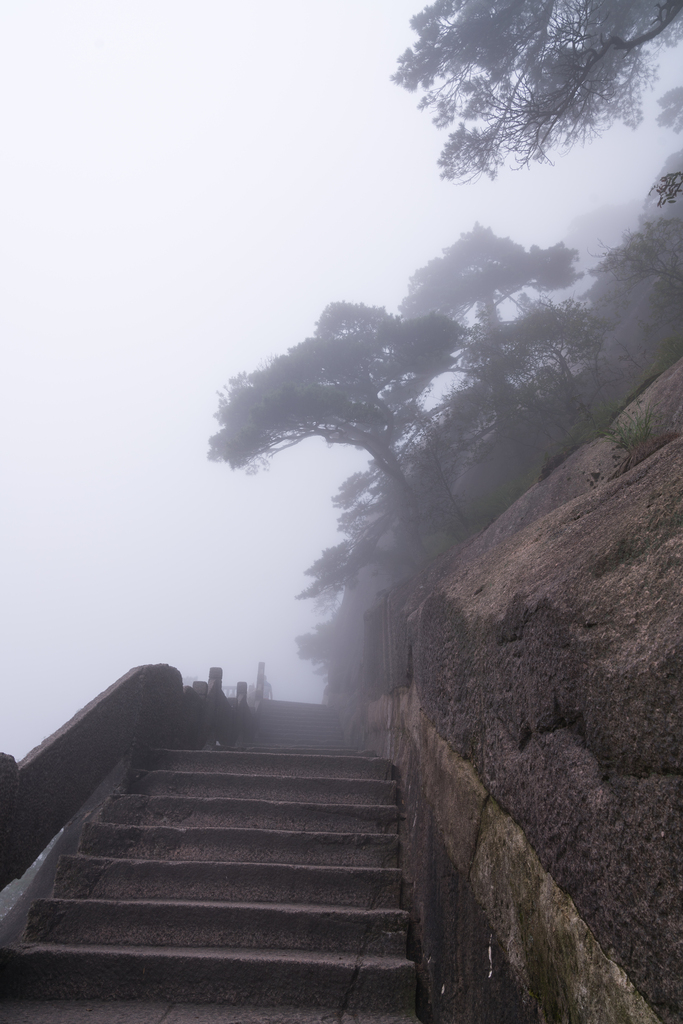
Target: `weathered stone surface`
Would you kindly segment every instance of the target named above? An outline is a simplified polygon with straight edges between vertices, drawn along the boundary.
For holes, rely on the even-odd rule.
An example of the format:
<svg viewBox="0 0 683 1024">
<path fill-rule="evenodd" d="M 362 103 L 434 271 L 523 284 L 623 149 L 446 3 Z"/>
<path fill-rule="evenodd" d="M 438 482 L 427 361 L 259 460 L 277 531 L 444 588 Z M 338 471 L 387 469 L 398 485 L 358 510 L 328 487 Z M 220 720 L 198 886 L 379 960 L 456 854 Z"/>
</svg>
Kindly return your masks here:
<svg viewBox="0 0 683 1024">
<path fill-rule="evenodd" d="M 164 899 L 103 900 L 90 897 L 85 899 L 47 899 L 35 901 L 30 911 L 23 941 L 27 943 L 43 943 L 120 946 L 228 948 L 271 950 L 302 950 L 320 953 L 355 953 L 359 956 L 405 957 L 408 916 L 403 910 L 366 908 L 254 903 L 242 899 L 235 901 L 176 900 Z"/>
<path fill-rule="evenodd" d="M 149 746 L 171 747 L 179 741 L 183 728 L 182 713 L 183 703 L 181 675 L 177 670 L 166 665 L 151 665 L 133 669 L 83 708 L 67 723 L 30 752 L 18 765 L 16 797 L 9 838 L 4 850 L 5 874 L 0 879 L 0 885 L 21 876 L 53 837 L 90 796 L 123 756 L 134 746 L 142 752 Z"/>
<path fill-rule="evenodd" d="M 399 906 L 402 891 L 398 857 L 396 783 L 386 778 L 389 765 L 371 756 L 340 763 L 338 755 L 203 752 L 179 755 L 183 771 L 147 769 L 179 758 L 167 750 L 147 750 L 144 760 L 126 773 L 122 789 L 154 781 L 158 796 L 117 792 L 82 831 L 80 854 L 62 859 L 53 896 L 33 901 L 21 942 L 0 951 L 0 998 L 44 1000 L 163 1000 L 264 1009 L 264 1021 L 278 1005 L 282 1020 L 292 1019 L 294 1004 L 306 1011 L 327 1007 L 338 1021 L 345 1016 L 389 1015 L 408 1024 L 414 1014 L 415 967 L 406 957 L 409 912 Z M 243 779 L 260 794 L 257 800 L 228 800 L 174 794 L 193 790 L 186 777 L 195 775 L 199 792 L 239 787 Z M 333 798 L 340 786 L 351 796 L 393 797 L 394 803 L 338 805 Z M 269 791 L 280 797 L 275 780 L 300 797 L 295 804 L 261 797 Z M 233 814 L 253 819 L 245 829 L 225 828 Z M 89 854 L 104 843 L 109 857 L 95 859 Z M 166 817 L 178 821 L 178 827 L 158 827 Z M 295 819 L 301 823 L 299 834 L 288 830 Z M 239 768 L 248 767 L 254 774 L 241 777 Z M 307 832 L 314 822 L 324 832 Z M 324 802 L 326 788 L 333 800 Z"/>
<path fill-rule="evenodd" d="M 389 805 L 300 803 L 279 801 L 168 796 L 147 796 L 143 794 L 130 794 L 115 798 L 107 803 L 102 810 L 102 821 L 123 824 L 136 823 L 148 826 L 171 825 L 182 827 L 219 827 L 271 829 L 305 832 L 397 833 L 397 814 L 395 806 Z"/>
<path fill-rule="evenodd" d="M 474 1024 L 503 1020 L 532 1021 L 545 1019 L 572 1022 L 655 1024 L 658 1019 L 623 972 L 602 950 L 570 899 L 546 872 L 522 830 L 488 795 L 471 765 L 450 748 L 421 710 L 414 686 L 379 699 L 367 708 L 368 735 L 387 753 L 391 750 L 401 776 L 406 823 L 403 838 L 403 867 L 414 888 L 413 911 L 418 930 L 413 952 L 421 966 L 421 997 L 435 1020 L 455 1019 Z M 525 997 L 527 990 L 537 998 L 537 1004 Z"/>
<path fill-rule="evenodd" d="M 368 616 L 364 689 L 354 710 L 356 732 L 363 729 L 363 703 L 393 692 L 394 700 L 411 683 L 420 707 L 441 738 L 474 769 L 485 788 L 524 833 L 542 868 L 567 894 L 601 950 L 620 967 L 663 1021 L 683 1021 L 683 590 L 683 437 L 674 439 L 618 479 L 606 480 L 614 451 L 607 441 L 595 442 L 575 454 L 478 537 L 446 555 L 388 597 Z M 641 405 L 655 404 L 664 427 L 683 426 L 683 360 L 641 397 Z M 462 870 L 466 850 L 447 840 L 450 858 Z M 599 983 L 590 956 L 584 964 L 587 986 Z M 560 997 L 546 986 L 552 1008 Z M 581 1013 L 593 1013 L 590 994 Z M 433 785 L 425 775 L 424 794 Z"/>
<path fill-rule="evenodd" d="M 143 826 L 100 823 L 86 823 L 83 829 L 80 850 L 90 855 L 139 858 L 146 859 L 228 861 L 333 865 L 358 865 L 396 868 L 398 859 L 398 839 L 396 833 L 303 832 L 260 829 L 258 847 L 254 846 L 252 829 L 246 828 Z"/>
<path fill-rule="evenodd" d="M 256 716 L 256 729 L 255 742 L 263 746 L 310 747 L 343 747 L 344 740 L 336 713 L 329 706 L 272 700 L 265 700 L 260 703 Z"/>
<path fill-rule="evenodd" d="M 54 896 L 59 898 L 120 900 L 147 899 L 230 901 L 242 900 L 249 903 L 309 903 L 370 908 L 399 906 L 401 874 L 397 868 L 323 866 L 305 864 L 204 861 L 198 862 L 94 858 L 82 855 L 61 857 L 54 887 Z"/>
<path fill-rule="evenodd" d="M 631 1024 L 657 1024 L 658 1019 L 622 971 L 604 953 L 579 915 L 570 897 L 560 889 L 543 869 L 522 830 L 490 799 L 485 807 L 479 844 L 470 875 L 474 892 L 506 951 L 508 960 L 539 1001 L 548 1020 L 574 1021 L 627 1022 Z"/>
<path fill-rule="evenodd" d="M 606 439 L 598 439 L 582 447 L 567 458 L 550 476 L 534 485 L 484 531 L 466 544 L 472 556 L 476 557 L 568 501 L 595 488 L 599 484 L 609 479 L 627 455 Z M 655 411 L 656 420 L 662 430 L 683 431 L 683 361 L 680 361 L 655 380 L 651 387 L 625 409 L 621 417 L 626 418 L 650 407 Z"/>
<path fill-rule="evenodd" d="M 681 591 L 683 556 L 683 442 L 679 438 L 623 477 L 572 501 L 469 564 L 421 603 L 412 650 L 413 670 L 423 709 L 456 750 L 474 763 L 485 785 L 523 828 L 548 871 L 570 894 L 594 933 L 664 1016 L 674 1020 L 683 1012 L 683 858 L 683 746 L 683 595 Z M 406 652 L 394 651 L 398 666 Z"/>
<path fill-rule="evenodd" d="M 120 999 L 123 991 L 127 998 L 259 1007 L 267 1005 L 322 1007 L 410 1015 L 414 997 L 414 970 L 408 960 L 386 957 L 359 957 L 348 954 L 318 955 L 301 951 L 275 951 L 157 947 L 67 946 L 34 945 L 14 954 L 2 951 L 6 997 L 16 999 L 29 990 L 34 999 Z"/>
<path fill-rule="evenodd" d="M 192 686 L 183 686 L 182 708 L 183 734 L 183 748 L 190 750 L 201 750 L 206 742 L 206 738 L 204 734 L 204 726 L 206 695 L 199 687 L 208 688 L 207 684 L 195 682 Z"/>
<path fill-rule="evenodd" d="M 415 827 L 410 860 L 414 879 L 414 907 L 420 939 L 410 952 L 418 955 L 422 982 L 418 1007 L 421 1019 L 443 1024 L 456 1021 L 460 1024 L 539 1024 L 543 1019 L 536 1002 L 519 983 L 495 934 L 466 877 L 456 870 L 447 852 L 431 806 L 427 802 L 415 800 L 413 814 Z M 428 1005 L 425 997 L 427 991 L 432 995 Z"/>
<path fill-rule="evenodd" d="M 376 701 L 367 710 L 367 736 L 399 766 L 405 765 L 411 758 L 418 758 L 418 775 L 403 770 L 404 799 L 411 797 L 411 787 L 417 786 L 421 798 L 426 798 L 431 805 L 450 857 L 457 869 L 467 877 L 475 851 L 483 806 L 488 795 L 471 764 L 459 757 L 439 735 L 421 711 L 415 688 Z"/>
<path fill-rule="evenodd" d="M 10 755 L 1 753 L 0 758 L 0 889 L 13 877 L 10 862 L 10 839 L 14 818 L 16 797 L 18 786 L 18 769 L 14 758 Z"/>
<path fill-rule="evenodd" d="M 352 1011 L 340 1014 L 337 1010 L 294 1007 L 239 1007 L 148 1001 L 105 1002 L 94 1000 L 34 1002 L 6 1000 L 0 1006 L 0 1024 L 397 1024 L 414 1022 L 413 1016 Z"/>
<path fill-rule="evenodd" d="M 12 840 L 8 854 L 7 874 L 0 884 L 21 876 L 53 837 L 86 800 L 117 763 L 130 746 L 140 705 L 141 669 L 133 669 L 87 705 L 60 729 L 31 751 L 19 764 L 16 810 L 12 826 Z"/>
<path fill-rule="evenodd" d="M 109 774 L 89 798 L 70 819 L 26 873 L 3 892 L 6 910 L 0 914 L 0 948 L 18 941 L 23 933 L 31 904 L 35 900 L 52 895 L 56 866 L 60 859 L 76 852 L 83 823 L 97 813 L 103 802 L 122 781 L 125 771 L 125 764 L 123 759 Z M 0 993 L 2 988 L 0 980 Z"/>
<path fill-rule="evenodd" d="M 233 799 L 267 800 L 302 803 L 321 802 L 343 804 L 374 805 L 395 803 L 395 786 L 393 782 L 368 779 L 332 778 L 312 779 L 308 777 L 248 775 L 224 772 L 176 771 L 150 771 L 130 785 L 130 792 L 151 795 L 171 794 L 175 796 L 208 797 L 227 797 Z"/>
<path fill-rule="evenodd" d="M 243 776 L 266 776 L 308 778 L 344 778 L 391 780 L 391 763 L 385 759 L 367 756 L 354 756 L 347 750 L 334 753 L 312 753 L 308 750 L 297 752 L 267 751 L 259 750 L 206 751 L 180 750 L 156 750 L 147 763 L 151 769 L 220 773 Z"/>
<path fill-rule="evenodd" d="M 515 977 L 468 880 L 480 830 L 481 818 L 487 795 L 472 766 L 457 755 L 439 735 L 421 711 L 414 687 L 381 698 L 367 708 L 367 738 L 396 761 L 404 818 L 401 830 L 402 866 L 408 888 L 413 926 L 409 936 L 409 955 L 416 961 L 418 978 L 417 1010 L 420 1020 L 438 1023 L 456 1020 L 461 1024 L 533 1024 L 542 1020 L 537 1004 L 525 991 L 519 979 Z"/>
<path fill-rule="evenodd" d="M 178 670 L 168 665 L 143 665 L 140 708 L 135 725 L 134 743 L 140 749 L 182 747 L 184 740 L 185 724 L 183 720 L 183 691 L 182 676 Z"/>
</svg>

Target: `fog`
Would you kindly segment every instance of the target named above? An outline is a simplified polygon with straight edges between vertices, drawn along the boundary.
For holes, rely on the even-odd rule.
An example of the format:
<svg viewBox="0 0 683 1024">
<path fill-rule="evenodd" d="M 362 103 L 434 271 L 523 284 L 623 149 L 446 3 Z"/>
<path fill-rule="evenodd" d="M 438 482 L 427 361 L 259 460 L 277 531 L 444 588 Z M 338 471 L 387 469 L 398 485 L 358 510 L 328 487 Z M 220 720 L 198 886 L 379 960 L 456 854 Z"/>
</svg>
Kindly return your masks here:
<svg viewBox="0 0 683 1024">
<path fill-rule="evenodd" d="M 293 599 L 306 583 L 303 570 L 339 537 L 330 496 L 346 476 L 366 462 L 360 454 L 311 441 L 278 456 L 269 471 L 252 477 L 205 459 L 220 387 L 231 377 L 307 337 L 326 304 L 339 299 L 398 308 L 411 274 L 478 221 L 524 244 L 550 245 L 562 239 L 579 248 L 585 261 L 632 223 L 662 164 L 681 139 L 654 124 L 655 97 L 673 84 L 678 54 L 667 51 L 661 80 L 638 132 L 616 126 L 591 146 L 529 171 L 504 171 L 496 181 L 460 186 L 440 181 L 436 161 L 444 140 L 412 96 L 389 82 L 398 55 L 413 41 L 408 19 L 423 5 L 415 0 L 267 0 L 259 5 L 141 0 L 26 0 L 4 3 L 0 39 L 2 243 L 0 277 L 3 350 L 2 399 L 2 713 L 0 749 L 20 757 L 133 665 L 168 661 L 187 675 L 205 679 L 210 665 L 222 665 L 226 682 L 253 678 L 262 659 L 277 698 L 320 701 L 323 683 L 297 655 L 294 638 L 319 618 L 311 604 Z"/>
</svg>

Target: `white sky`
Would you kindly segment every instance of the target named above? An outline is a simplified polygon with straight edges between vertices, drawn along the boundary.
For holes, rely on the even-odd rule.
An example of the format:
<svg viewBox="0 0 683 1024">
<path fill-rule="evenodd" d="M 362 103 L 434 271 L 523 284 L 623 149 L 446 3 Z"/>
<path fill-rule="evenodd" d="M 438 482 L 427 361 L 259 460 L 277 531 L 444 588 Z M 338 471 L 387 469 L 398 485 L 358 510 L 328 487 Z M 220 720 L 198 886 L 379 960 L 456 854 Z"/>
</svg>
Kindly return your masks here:
<svg viewBox="0 0 683 1024">
<path fill-rule="evenodd" d="M 580 215 L 584 250 L 617 240 L 608 211 L 590 222 L 589 211 L 641 201 L 679 137 L 652 124 L 635 133 L 616 127 L 599 142 L 548 167 L 504 174 L 495 182 L 460 187 L 440 181 L 435 163 L 444 140 L 410 94 L 389 82 L 397 57 L 413 39 L 408 22 L 423 0 L 266 0 L 256 5 L 214 0 L 5 0 L 0 13 L 0 320 L 4 359 L 0 386 L 2 510 L 2 711 L 0 749 L 20 757 L 134 664 L 163 661 L 204 679 L 210 665 L 223 665 L 226 682 L 253 678 L 262 659 L 278 699 L 320 700 L 323 684 L 297 656 L 293 636 L 308 630 L 318 617 L 310 603 L 292 599 L 307 582 L 302 571 L 339 538 L 330 495 L 363 461 L 359 455 L 310 442 L 277 458 L 269 472 L 252 478 L 205 459 L 219 388 L 233 375 L 307 337 L 326 303 L 342 299 L 397 308 L 411 274 L 478 221 L 525 244 L 554 245 Z M 666 56 L 672 75 L 681 53 Z M 667 75 L 657 95 L 678 81 Z"/>
</svg>

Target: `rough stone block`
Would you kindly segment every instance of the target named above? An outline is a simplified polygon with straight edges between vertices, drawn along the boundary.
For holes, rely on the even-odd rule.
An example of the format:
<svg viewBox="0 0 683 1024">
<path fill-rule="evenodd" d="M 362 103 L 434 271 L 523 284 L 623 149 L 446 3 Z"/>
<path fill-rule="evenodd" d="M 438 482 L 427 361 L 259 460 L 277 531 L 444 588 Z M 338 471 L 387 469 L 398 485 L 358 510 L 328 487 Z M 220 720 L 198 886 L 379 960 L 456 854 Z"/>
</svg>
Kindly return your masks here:
<svg viewBox="0 0 683 1024">
<path fill-rule="evenodd" d="M 474 892 L 506 951 L 508 960 L 542 1006 L 547 1020 L 598 1022 L 602 1024 L 658 1024 L 659 1020 L 621 969 L 605 955 L 568 895 L 559 888 L 545 871 L 521 829 L 498 806 L 492 798 L 484 810 L 480 840 L 470 877 Z"/>
<path fill-rule="evenodd" d="M 18 785 L 18 770 L 16 762 L 11 755 L 0 753 L 0 889 L 13 879 L 14 875 L 10 867 L 10 841 L 14 823 L 15 808 Z"/>
</svg>

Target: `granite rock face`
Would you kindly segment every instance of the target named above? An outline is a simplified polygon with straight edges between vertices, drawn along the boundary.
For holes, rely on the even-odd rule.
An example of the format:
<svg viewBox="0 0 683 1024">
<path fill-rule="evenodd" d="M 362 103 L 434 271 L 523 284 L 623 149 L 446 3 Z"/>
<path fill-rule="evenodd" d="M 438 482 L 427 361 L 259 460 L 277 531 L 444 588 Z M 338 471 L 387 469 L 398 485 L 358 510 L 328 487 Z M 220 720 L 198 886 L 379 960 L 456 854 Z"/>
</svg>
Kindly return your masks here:
<svg viewBox="0 0 683 1024">
<path fill-rule="evenodd" d="M 395 591 L 368 617 L 363 699 L 373 701 L 397 688 L 414 687 L 423 713 L 454 752 L 471 765 L 488 793 L 522 830 L 544 869 L 569 896 L 602 949 L 627 975 L 658 1016 L 666 1022 L 683 1021 L 683 529 L 683 437 L 675 438 L 623 475 L 610 480 L 616 464 L 614 447 L 604 440 L 586 446 L 535 487 L 485 531 Z M 640 398 L 641 405 L 654 404 L 665 429 L 676 430 L 683 426 L 683 361 L 668 371 Z"/>
<path fill-rule="evenodd" d="M 412 957 L 417 962 L 419 1019 L 436 1024 L 456 1020 L 461 1024 L 533 1024 L 547 1020 L 573 1024 L 656 1024 L 660 1021 L 625 973 L 602 949 L 570 897 L 545 870 L 523 830 L 486 790 L 470 761 L 463 758 L 442 738 L 422 709 L 415 685 L 396 689 L 366 706 L 365 729 L 367 738 L 395 762 L 404 812 L 401 829 L 404 884 L 411 887 Z"/>
</svg>

